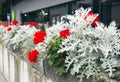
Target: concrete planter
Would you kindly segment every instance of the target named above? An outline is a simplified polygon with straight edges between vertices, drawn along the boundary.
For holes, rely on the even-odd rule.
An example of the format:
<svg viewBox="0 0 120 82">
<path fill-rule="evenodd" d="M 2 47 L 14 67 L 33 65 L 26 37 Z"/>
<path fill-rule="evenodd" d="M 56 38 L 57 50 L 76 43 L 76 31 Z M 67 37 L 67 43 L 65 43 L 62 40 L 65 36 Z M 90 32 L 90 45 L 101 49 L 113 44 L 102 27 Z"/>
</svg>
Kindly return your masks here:
<svg viewBox="0 0 120 82">
<path fill-rule="evenodd" d="M 79 82 L 79 78 L 78 80 L 77 76 L 73 76 L 69 73 L 63 75 L 59 75 L 55 73 L 56 72 L 52 69 L 54 68 L 52 67 L 48 64 L 47 60 L 44 60 L 44 73 L 46 77 L 52 80 L 51 82 Z M 84 77 L 83 82 L 93 82 L 93 78 L 92 77 L 88 79 L 85 79 Z"/>
<path fill-rule="evenodd" d="M 62 75 L 57 75 L 53 69 L 53 67 L 49 66 L 47 62 L 47 59 L 46 59 L 41 63 L 29 63 L 27 59 L 18 54 L 17 54 L 14 52 L 10 50 L 4 46 L 0 44 L 0 71 L 4 76 L 8 82 L 79 82 L 79 79 L 75 76 L 70 75 L 69 73 Z M 108 78 L 105 74 L 96 76 L 87 79 L 85 78 L 84 77 L 83 82 L 120 82 L 120 73 L 118 72 L 116 72 L 113 78 L 113 79 Z"/>
</svg>

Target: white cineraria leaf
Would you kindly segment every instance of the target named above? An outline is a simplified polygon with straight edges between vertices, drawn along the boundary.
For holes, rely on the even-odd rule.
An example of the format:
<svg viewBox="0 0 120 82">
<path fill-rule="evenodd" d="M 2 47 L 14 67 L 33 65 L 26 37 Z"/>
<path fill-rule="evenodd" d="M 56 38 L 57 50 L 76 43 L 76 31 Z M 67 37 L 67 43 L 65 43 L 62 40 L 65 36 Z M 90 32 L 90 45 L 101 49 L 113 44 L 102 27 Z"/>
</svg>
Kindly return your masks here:
<svg viewBox="0 0 120 82">
<path fill-rule="evenodd" d="M 105 72 L 109 72 L 109 76 L 111 77 L 113 72 L 116 71 L 114 67 L 118 66 L 117 65 L 117 63 L 116 59 L 111 58 L 113 59 L 106 58 L 108 59 L 102 59 L 103 62 L 102 67 L 107 71 Z"/>
<path fill-rule="evenodd" d="M 115 60 L 116 55 L 114 54 L 119 54 L 120 44 L 120 31 L 117 30 L 115 22 L 112 22 L 108 27 L 106 26 L 102 23 L 97 23 L 97 27 L 95 28 L 90 27 L 92 26 L 87 26 L 87 24 L 90 24 L 90 20 L 91 21 L 96 17 L 92 16 L 89 16 L 87 19 L 87 21 L 82 20 L 87 14 L 90 10 L 85 10 L 82 8 L 78 10 L 76 10 L 75 15 L 70 16 L 66 16 L 69 21 L 69 25 L 71 28 L 70 27 L 71 34 L 68 38 L 63 40 L 61 48 L 58 52 L 59 53 L 67 52 L 67 56 L 65 60 L 65 62 L 67 67 L 66 71 L 71 70 L 71 74 L 73 75 L 77 73 L 80 73 L 87 76 L 88 77 L 92 75 L 97 74 L 101 67 L 99 63 L 102 62 L 101 64 L 105 66 L 105 70 L 110 72 L 109 75 L 110 77 L 113 71 L 115 71 L 114 66 L 115 68 L 117 63 L 118 63 L 116 59 Z M 106 59 L 110 58 L 109 62 L 107 61 L 100 60 L 99 59 L 104 58 L 106 58 Z M 84 70 L 82 69 L 86 70 L 86 72 L 81 71 L 79 70 Z M 85 22 L 89 21 L 88 22 L 88 23 Z M 99 60 L 99 62 L 97 62 L 98 60 Z M 96 14 L 95 16 L 97 16 Z M 81 22 L 82 21 L 84 22 Z"/>
<path fill-rule="evenodd" d="M 0 39 L 2 39 L 4 34 L 5 32 L 6 34 L 6 30 L 5 27 L 1 25 L 0 28 Z"/>
<path fill-rule="evenodd" d="M 116 27 L 116 25 L 115 21 L 112 21 L 109 26 L 112 27 Z"/>
<path fill-rule="evenodd" d="M 29 25 L 24 25 L 24 26 L 22 26 L 19 28 L 19 30 L 16 30 L 16 34 L 14 35 L 15 36 L 10 39 L 9 45 L 12 45 L 12 44 L 15 45 L 14 48 L 17 48 L 17 46 L 20 46 L 21 45 L 22 48 L 22 45 L 19 43 L 24 42 L 24 45 L 23 46 L 25 47 L 25 43 L 31 41 L 29 39 L 32 39 L 33 40 L 33 38 L 30 38 L 30 37 L 33 37 L 33 35 L 34 33 L 37 32 L 37 29 L 35 29 L 35 27 L 32 27 L 32 28 Z M 27 46 L 29 46 L 28 44 Z M 28 38 L 29 38 L 29 39 Z M 31 44 L 30 45 L 31 45 Z"/>
<path fill-rule="evenodd" d="M 9 32 L 6 31 L 5 35 L 4 33 L 2 38 L 3 39 L 1 39 L 4 45 L 7 45 L 9 43 L 11 35 L 10 36 Z"/>
<path fill-rule="evenodd" d="M 35 49 L 39 51 L 39 56 L 40 60 L 45 58 L 46 56 L 46 44 L 42 43 L 40 43 L 36 45 Z"/>
</svg>

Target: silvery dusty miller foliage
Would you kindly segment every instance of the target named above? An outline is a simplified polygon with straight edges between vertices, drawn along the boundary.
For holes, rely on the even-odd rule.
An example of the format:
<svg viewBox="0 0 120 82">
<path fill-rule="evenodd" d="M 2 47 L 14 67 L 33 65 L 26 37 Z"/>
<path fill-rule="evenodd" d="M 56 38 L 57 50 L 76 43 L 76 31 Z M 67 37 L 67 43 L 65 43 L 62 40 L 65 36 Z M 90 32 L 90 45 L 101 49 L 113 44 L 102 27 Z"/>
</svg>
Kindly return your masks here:
<svg viewBox="0 0 120 82">
<path fill-rule="evenodd" d="M 113 71 L 116 71 L 116 68 L 120 66 L 119 64 L 119 60 L 117 57 L 120 53 L 120 46 L 119 48 L 120 42 L 120 32 L 117 28 L 115 22 L 111 22 L 109 26 L 105 26 L 104 24 L 99 22 L 95 28 L 94 28 L 85 21 L 83 19 L 83 13 L 87 12 L 90 10 L 88 9 L 85 10 L 82 8 L 78 10 L 77 9 L 74 15 L 70 15 L 65 17 L 70 20 L 68 25 L 71 32 L 71 34 L 69 38 L 63 40 L 61 48 L 58 52 L 58 53 L 67 52 L 67 56 L 65 60 L 66 65 L 67 67 L 66 71 L 70 70 L 71 74 L 73 75 L 77 74 L 80 79 L 81 82 L 82 80 L 82 78 L 85 77 L 89 78 L 91 75 L 95 75 L 98 73 L 102 73 L 100 72 L 107 73 L 111 78 Z"/>
</svg>

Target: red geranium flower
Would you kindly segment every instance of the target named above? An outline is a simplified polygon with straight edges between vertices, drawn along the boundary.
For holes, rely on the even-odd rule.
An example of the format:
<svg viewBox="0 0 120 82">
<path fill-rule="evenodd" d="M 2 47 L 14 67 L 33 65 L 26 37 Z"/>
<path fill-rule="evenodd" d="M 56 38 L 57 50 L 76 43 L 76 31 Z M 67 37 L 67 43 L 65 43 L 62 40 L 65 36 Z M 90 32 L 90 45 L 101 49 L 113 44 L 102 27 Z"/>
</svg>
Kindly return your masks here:
<svg viewBox="0 0 120 82">
<path fill-rule="evenodd" d="M 92 16 L 95 18 L 91 21 L 90 20 L 91 24 L 91 25 L 95 26 L 98 21 L 99 21 L 99 17 L 91 11 L 89 12 L 88 12 L 86 16 L 85 15 L 84 20 L 87 20 L 87 17 Z"/>
<path fill-rule="evenodd" d="M 38 24 L 38 22 L 29 22 L 28 25 L 33 26 L 39 25 Z"/>
<path fill-rule="evenodd" d="M 94 20 L 93 20 L 91 24 L 94 26 L 96 26 L 96 24 L 99 20 L 99 17 L 97 15 Z"/>
<path fill-rule="evenodd" d="M 88 12 L 86 16 L 84 18 L 86 21 L 87 17 L 92 16 L 95 14 L 91 11 L 89 12 Z"/>
<path fill-rule="evenodd" d="M 39 31 L 35 33 L 34 36 L 34 43 L 35 45 L 39 43 L 39 42 L 43 42 L 46 36 L 46 32 L 42 31 Z"/>
<path fill-rule="evenodd" d="M 7 30 L 10 31 L 13 29 L 10 27 L 8 27 Z"/>
<path fill-rule="evenodd" d="M 28 53 L 28 58 L 30 62 L 37 62 L 37 57 L 39 53 L 36 49 L 33 50 Z"/>
<path fill-rule="evenodd" d="M 70 30 L 68 29 L 64 30 L 63 29 L 60 33 L 60 37 L 64 38 L 64 39 L 68 37 L 69 35 L 70 37 Z"/>
<path fill-rule="evenodd" d="M 21 22 L 20 26 L 24 25 L 22 24 Z"/>
<path fill-rule="evenodd" d="M 14 25 L 18 24 L 19 23 L 18 20 L 13 20 L 11 24 Z"/>
</svg>

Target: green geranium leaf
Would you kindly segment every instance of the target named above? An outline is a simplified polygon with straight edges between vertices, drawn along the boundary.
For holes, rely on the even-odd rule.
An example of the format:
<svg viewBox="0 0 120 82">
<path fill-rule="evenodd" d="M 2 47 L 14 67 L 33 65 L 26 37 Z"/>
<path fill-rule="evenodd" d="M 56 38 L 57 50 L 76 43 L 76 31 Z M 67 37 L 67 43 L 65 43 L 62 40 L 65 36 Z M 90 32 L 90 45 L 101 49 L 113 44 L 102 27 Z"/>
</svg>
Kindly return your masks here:
<svg viewBox="0 0 120 82">
<path fill-rule="evenodd" d="M 55 68 L 56 74 L 62 75 L 62 73 L 66 73 L 66 71 L 64 67 L 60 66 L 61 67 L 57 67 Z"/>
</svg>

